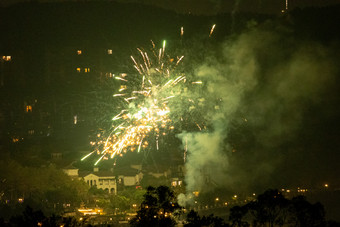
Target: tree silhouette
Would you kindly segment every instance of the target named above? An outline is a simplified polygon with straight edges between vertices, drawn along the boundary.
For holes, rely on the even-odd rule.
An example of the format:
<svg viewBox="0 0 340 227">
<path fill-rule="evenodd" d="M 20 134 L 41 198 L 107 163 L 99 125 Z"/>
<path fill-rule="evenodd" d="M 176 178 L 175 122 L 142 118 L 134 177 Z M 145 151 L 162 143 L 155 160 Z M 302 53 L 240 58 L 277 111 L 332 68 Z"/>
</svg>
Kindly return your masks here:
<svg viewBox="0 0 340 227">
<path fill-rule="evenodd" d="M 229 225 L 225 223 L 224 222 L 222 218 L 217 217 L 212 214 L 206 217 L 207 216 L 200 217 L 196 211 L 192 210 L 187 214 L 187 223 L 183 226 L 188 227 L 196 227 L 207 226 L 224 227 L 228 227 Z"/>
<path fill-rule="evenodd" d="M 39 226 L 39 223 L 41 226 L 44 220 L 45 222 L 46 217 L 45 216 L 41 210 L 35 211 L 31 208 L 32 207 L 27 206 L 24 211 L 22 215 L 20 216 L 15 217 L 11 218 L 10 222 L 15 226 L 29 226 L 27 227 L 34 226 Z"/>
<path fill-rule="evenodd" d="M 156 188 L 150 186 L 144 195 L 144 199 L 141 205 L 141 209 L 137 211 L 137 216 L 130 221 L 131 226 L 163 226 L 161 227 L 170 226 L 175 226 L 175 221 L 173 217 L 175 211 L 181 209 L 181 208 L 176 201 L 176 197 L 173 191 L 171 191 L 169 187 L 164 186 L 160 186 Z"/>
<path fill-rule="evenodd" d="M 246 215 L 248 211 L 246 206 L 235 206 L 230 209 L 230 214 L 229 221 L 231 221 L 231 225 L 235 227 L 242 227 L 249 226 L 249 224 L 245 221 L 242 220 L 245 215 Z"/>
<path fill-rule="evenodd" d="M 86 220 L 86 218 L 84 218 L 82 222 L 76 221 L 78 220 L 74 217 L 68 217 L 64 218 L 60 216 L 57 216 L 53 214 L 52 216 L 45 216 L 45 214 L 40 210 L 33 210 L 31 207 L 27 206 L 26 207 L 22 214 L 12 217 L 9 221 L 9 223 L 5 223 L 5 221 L 0 219 L 0 226 L 15 227 L 24 227 L 22 226 L 29 227 L 43 226 L 50 227 L 60 227 L 58 226 L 77 227 L 84 226 L 84 224 Z"/>
<path fill-rule="evenodd" d="M 290 200 L 286 199 L 279 191 L 270 189 L 258 196 L 257 200 L 250 202 L 243 206 L 236 206 L 231 209 L 229 219 L 231 222 L 232 226 L 238 227 L 243 226 L 249 226 L 249 222 L 251 222 L 252 226 L 267 226 L 271 227 L 278 226 L 311 227 L 320 227 L 328 225 L 325 219 L 325 212 L 322 204 L 318 203 L 312 204 L 307 201 L 305 197 L 301 196 L 295 197 Z"/>
<path fill-rule="evenodd" d="M 287 213 L 289 202 L 278 190 L 273 190 L 271 189 L 264 192 L 263 194 L 259 195 L 257 201 L 251 202 L 246 205 L 246 209 L 251 213 L 253 217 L 255 217 L 253 225 L 261 224 L 259 225 L 268 225 L 269 227 L 278 226 L 282 226 L 285 222 L 286 217 L 287 219 Z"/>
<path fill-rule="evenodd" d="M 299 227 L 303 227 L 308 226 L 313 227 L 320 226 L 325 226 L 325 212 L 323 207 L 322 204 L 318 203 L 314 204 L 311 204 L 307 201 L 306 200 L 304 196 L 297 196 L 292 199 L 290 208 L 292 213 L 291 222 L 294 223 L 294 226 Z"/>
</svg>

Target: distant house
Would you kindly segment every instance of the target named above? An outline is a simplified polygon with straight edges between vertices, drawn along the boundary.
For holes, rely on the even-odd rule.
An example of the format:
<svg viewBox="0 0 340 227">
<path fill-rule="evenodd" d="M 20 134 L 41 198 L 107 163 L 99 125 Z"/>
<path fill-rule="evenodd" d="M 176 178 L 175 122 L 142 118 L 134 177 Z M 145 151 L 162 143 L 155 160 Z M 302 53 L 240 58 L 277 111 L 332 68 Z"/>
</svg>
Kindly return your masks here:
<svg viewBox="0 0 340 227">
<path fill-rule="evenodd" d="M 183 180 L 180 178 L 171 178 L 171 186 L 174 187 L 181 187 L 183 184 Z"/>
<path fill-rule="evenodd" d="M 49 155 L 51 155 L 51 159 L 54 160 L 58 160 L 62 159 L 63 154 L 60 152 L 53 152 Z"/>
<path fill-rule="evenodd" d="M 72 178 L 75 179 L 79 178 L 79 169 L 73 166 L 73 163 L 70 164 L 62 169 L 64 173 L 65 173 Z"/>
<path fill-rule="evenodd" d="M 78 178 L 79 176 L 79 169 L 72 167 L 74 168 L 64 168 L 63 170 L 66 174 L 72 178 Z"/>
<path fill-rule="evenodd" d="M 168 186 L 177 187 L 181 187 L 183 184 L 184 174 L 185 170 L 184 165 L 180 164 L 181 163 L 177 163 L 174 165 L 164 165 L 152 166 L 148 166 L 145 168 L 143 168 L 143 172 L 145 173 L 145 176 L 149 176 L 160 179 L 160 178 L 167 179 L 170 185 Z"/>
<path fill-rule="evenodd" d="M 99 189 L 102 189 L 108 192 L 113 194 L 117 194 L 117 187 L 116 176 L 110 171 L 99 171 L 99 169 L 95 167 L 93 172 L 86 171 L 82 171 L 79 173 L 79 177 L 81 177 L 90 187 L 95 186 Z"/>
<path fill-rule="evenodd" d="M 143 177 L 143 173 L 141 171 L 141 166 L 139 165 L 132 165 L 130 166 L 122 167 L 114 169 L 113 171 L 115 175 L 116 175 L 118 179 L 118 183 L 124 186 L 135 186 L 139 185 Z"/>
<path fill-rule="evenodd" d="M 181 187 L 183 184 L 184 175 L 185 169 L 184 165 L 178 164 L 171 167 L 171 186 L 174 187 Z"/>
<path fill-rule="evenodd" d="M 156 178 L 164 177 L 167 178 L 171 175 L 171 172 L 170 168 L 169 168 L 165 166 L 158 166 L 158 168 L 154 168 L 149 166 L 150 167 L 148 167 L 142 170 L 145 172 L 145 173 Z"/>
<path fill-rule="evenodd" d="M 64 169 L 64 172 L 71 176 L 76 176 L 79 178 L 84 180 L 90 187 L 94 186 L 98 188 L 98 189 L 102 189 L 110 193 L 117 194 L 118 186 L 122 187 L 129 186 L 135 186 L 139 185 L 143 175 L 140 170 L 141 166 L 136 165 L 136 166 L 127 167 L 123 167 L 115 169 L 111 169 L 110 171 L 104 170 L 100 170 L 96 166 L 93 171 L 79 171 L 78 175 L 78 169 L 71 169 L 73 168 Z"/>
</svg>

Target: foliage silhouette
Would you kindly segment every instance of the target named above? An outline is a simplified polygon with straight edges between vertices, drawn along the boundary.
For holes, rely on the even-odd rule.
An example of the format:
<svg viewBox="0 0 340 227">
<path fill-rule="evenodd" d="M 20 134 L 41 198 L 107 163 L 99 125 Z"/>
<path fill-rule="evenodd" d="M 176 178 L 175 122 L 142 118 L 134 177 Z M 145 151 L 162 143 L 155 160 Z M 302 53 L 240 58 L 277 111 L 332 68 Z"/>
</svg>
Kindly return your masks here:
<svg viewBox="0 0 340 227">
<path fill-rule="evenodd" d="M 74 217 L 62 217 L 57 215 L 45 216 L 45 214 L 40 210 L 35 210 L 30 207 L 31 206 L 26 206 L 24 211 L 23 211 L 21 215 L 17 215 L 10 218 L 9 221 L 5 221 L 5 219 L 0 219 L 0 226 L 9 227 L 34 227 L 38 226 L 53 227 L 65 226 L 66 227 L 77 227 L 84 226 L 85 223 L 87 219 L 85 218 L 80 222 Z M 85 225 L 88 226 L 90 225 Z"/>
<path fill-rule="evenodd" d="M 222 218 L 217 217 L 212 214 L 206 217 L 207 216 L 200 217 L 196 211 L 192 210 L 187 214 L 187 223 L 183 226 L 188 227 L 198 227 L 205 226 L 224 227 L 228 227 L 229 225 L 225 223 L 224 222 Z"/>
<path fill-rule="evenodd" d="M 141 204 L 141 208 L 137 212 L 137 216 L 130 221 L 130 225 L 134 227 L 147 226 L 163 226 L 161 227 L 170 226 L 175 226 L 176 223 L 173 217 L 175 214 L 175 212 L 181 209 L 176 200 L 177 200 L 175 195 L 173 191 L 169 187 L 165 186 L 160 186 L 156 188 L 150 186 L 144 195 L 144 199 Z"/>
<path fill-rule="evenodd" d="M 325 219 L 325 212 L 321 203 L 310 204 L 305 197 L 301 196 L 295 197 L 290 200 L 285 198 L 278 190 L 269 189 L 262 194 L 258 196 L 256 200 L 250 202 L 243 206 L 236 206 L 231 209 L 229 219 L 231 222 L 231 226 L 239 227 L 240 226 L 263 226 L 267 226 L 271 227 L 278 226 L 311 227 L 322 227 L 328 225 Z M 329 222 L 333 225 L 335 222 Z"/>
</svg>

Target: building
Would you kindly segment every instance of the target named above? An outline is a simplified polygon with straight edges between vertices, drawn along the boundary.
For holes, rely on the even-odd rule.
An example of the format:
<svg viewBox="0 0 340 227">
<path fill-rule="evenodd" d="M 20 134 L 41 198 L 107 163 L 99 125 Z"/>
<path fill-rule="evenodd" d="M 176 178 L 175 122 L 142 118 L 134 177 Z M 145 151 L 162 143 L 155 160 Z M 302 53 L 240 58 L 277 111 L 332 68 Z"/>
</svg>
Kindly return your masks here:
<svg viewBox="0 0 340 227">
<path fill-rule="evenodd" d="M 126 186 L 127 187 L 132 186 L 136 186 L 140 185 L 141 181 L 143 177 L 143 173 L 141 171 L 141 165 L 129 165 L 131 166 L 127 166 L 114 169 L 113 171 L 116 175 L 118 179 L 118 183 L 122 186 Z"/>
<path fill-rule="evenodd" d="M 95 167 L 93 172 L 86 171 L 82 171 L 79 173 L 79 177 L 85 181 L 90 187 L 94 187 L 93 186 L 113 194 L 117 194 L 117 185 L 116 176 L 110 171 L 99 171 L 99 168 Z"/>
<path fill-rule="evenodd" d="M 79 169 L 76 168 L 71 165 L 63 169 L 64 173 L 65 173 L 72 178 L 75 179 L 79 178 Z"/>
<path fill-rule="evenodd" d="M 69 165 L 62 170 L 69 176 L 73 178 L 78 178 L 84 180 L 90 187 L 94 187 L 98 188 L 113 194 L 117 194 L 118 189 L 121 190 L 125 187 L 137 186 L 140 185 L 143 175 L 140 170 L 140 166 L 132 166 L 123 167 L 115 169 L 111 169 L 110 171 L 106 170 L 101 170 L 97 167 L 94 168 L 93 171 L 80 171 L 76 168 L 71 165 Z"/>
</svg>

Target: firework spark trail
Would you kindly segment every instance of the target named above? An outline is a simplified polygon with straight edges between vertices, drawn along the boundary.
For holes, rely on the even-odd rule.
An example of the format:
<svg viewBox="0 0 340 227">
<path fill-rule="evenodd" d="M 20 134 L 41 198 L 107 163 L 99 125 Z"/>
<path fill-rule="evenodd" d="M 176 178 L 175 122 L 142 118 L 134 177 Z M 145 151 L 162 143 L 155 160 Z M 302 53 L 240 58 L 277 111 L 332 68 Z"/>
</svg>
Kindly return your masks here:
<svg viewBox="0 0 340 227">
<path fill-rule="evenodd" d="M 183 88 L 179 85 L 187 83 L 187 77 L 182 73 L 176 73 L 176 69 L 182 61 L 185 56 L 177 56 L 176 59 L 168 56 L 165 51 L 166 47 L 165 39 L 161 48 L 157 50 L 155 44 L 151 39 L 152 49 L 149 53 L 140 48 L 136 48 L 139 54 L 137 57 L 130 56 L 134 67 L 138 73 L 139 88 L 135 91 L 130 88 L 136 85 L 133 81 L 129 82 L 127 73 L 119 76 L 112 76 L 117 80 L 119 80 L 126 85 L 121 85 L 118 92 L 112 96 L 124 101 L 121 112 L 115 115 L 112 119 L 113 124 L 109 134 L 105 139 L 101 133 L 98 137 L 100 139 L 96 142 L 91 142 L 91 145 L 96 147 L 96 150 L 91 152 L 82 158 L 82 161 L 95 153 L 101 156 L 95 163 L 96 166 L 102 159 L 112 158 L 123 153 L 137 149 L 137 152 L 148 146 L 148 138 L 154 131 L 157 151 L 159 148 L 159 136 L 168 134 L 166 132 L 174 129 L 174 120 L 172 115 L 176 116 L 178 121 L 183 122 L 183 114 L 187 111 L 189 112 L 196 108 L 191 105 L 186 111 L 185 107 L 189 103 L 196 104 L 192 99 L 186 96 L 187 87 Z M 203 81 L 191 81 L 190 84 L 195 85 L 201 85 Z M 216 24 L 211 27 L 209 38 L 213 35 Z M 181 27 L 180 34 L 182 39 L 184 32 L 184 27 Z M 202 127 L 195 121 L 197 128 L 201 131 Z M 186 143 L 184 158 L 185 159 L 187 148 Z M 175 102 L 175 108 L 171 105 Z M 185 100 L 186 104 L 181 103 Z"/>
<path fill-rule="evenodd" d="M 176 68 L 182 61 L 184 56 L 177 57 L 176 61 L 168 56 L 165 51 L 166 47 L 166 41 L 163 41 L 163 45 L 158 51 L 153 48 L 151 55 L 139 48 L 137 49 L 139 54 L 137 57 L 131 56 L 133 67 L 138 71 L 138 90 L 131 90 L 127 74 L 114 77 L 127 85 L 120 85 L 119 93 L 113 95 L 113 97 L 124 100 L 127 104 L 121 111 L 112 118 L 113 125 L 110 134 L 106 139 L 102 139 L 96 143 L 91 142 L 97 146 L 97 153 L 101 156 L 95 163 L 96 166 L 102 159 L 113 158 L 117 155 L 121 155 L 129 150 L 133 152 L 136 148 L 138 152 L 148 146 L 148 137 L 154 134 L 156 143 L 157 151 L 159 148 L 159 139 L 160 135 L 167 135 L 166 131 L 174 130 L 173 119 L 170 118 L 171 112 L 171 102 L 181 100 L 180 94 L 182 89 L 180 85 L 187 82 L 185 75 L 175 72 Z M 83 160 L 95 153 L 94 151 L 81 158 Z M 190 84 L 202 84 L 199 80 Z M 152 41 L 152 46 L 155 46 Z"/>
<path fill-rule="evenodd" d="M 210 32 L 209 36 L 210 38 L 215 28 L 216 24 L 214 24 L 211 29 Z"/>
</svg>

